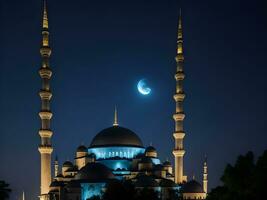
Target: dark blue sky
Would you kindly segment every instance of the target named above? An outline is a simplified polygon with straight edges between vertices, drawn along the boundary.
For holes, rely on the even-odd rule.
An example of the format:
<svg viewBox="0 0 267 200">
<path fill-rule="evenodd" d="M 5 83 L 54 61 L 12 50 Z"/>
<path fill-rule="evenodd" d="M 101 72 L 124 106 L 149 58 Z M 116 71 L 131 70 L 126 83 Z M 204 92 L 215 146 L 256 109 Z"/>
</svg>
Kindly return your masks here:
<svg viewBox="0 0 267 200">
<path fill-rule="evenodd" d="M 217 185 L 226 163 L 233 163 L 237 155 L 253 150 L 257 155 L 267 148 L 266 137 L 267 86 L 266 81 L 267 67 L 266 63 L 267 43 L 267 3 L 263 0 L 226 0 L 222 1 L 206 0 L 199 1 L 189 0 L 184 1 L 166 0 L 93 1 L 79 0 L 75 1 L 51 0 L 48 6 L 52 50 L 51 67 L 54 73 L 52 83 L 53 94 L 52 109 L 54 115 L 52 125 L 54 132 L 53 140 L 54 151 L 59 157 L 60 162 L 74 157 L 76 147 L 82 143 L 89 145 L 92 137 L 102 129 L 112 125 L 114 104 L 118 106 L 120 125 L 130 128 L 138 134 L 147 146 L 151 141 L 157 149 L 161 159 L 172 158 L 171 152 L 174 145 L 172 134 L 174 127 L 172 116 L 175 110 L 175 104 L 172 96 L 175 90 L 175 61 L 178 12 L 181 6 L 183 15 L 185 62 L 185 89 L 187 96 L 185 102 L 186 119 L 185 124 L 186 135 L 185 142 L 185 173 L 191 178 L 193 174 L 201 181 L 203 155 L 208 154 L 209 166 L 209 188 Z M 28 199 L 35 199 L 39 191 L 39 153 L 37 149 L 40 140 L 38 133 L 40 122 L 38 115 L 40 100 L 38 94 L 41 84 L 38 72 L 41 62 L 39 52 L 41 33 L 40 23 L 41 19 L 41 1 L 0 0 L 0 23 L 1 27 L 0 38 L 0 151 L 0 177 L 11 184 L 14 199 L 24 188 Z M 154 92 L 149 96 L 140 96 L 136 89 L 136 82 L 142 78 L 147 78 Z"/>
</svg>

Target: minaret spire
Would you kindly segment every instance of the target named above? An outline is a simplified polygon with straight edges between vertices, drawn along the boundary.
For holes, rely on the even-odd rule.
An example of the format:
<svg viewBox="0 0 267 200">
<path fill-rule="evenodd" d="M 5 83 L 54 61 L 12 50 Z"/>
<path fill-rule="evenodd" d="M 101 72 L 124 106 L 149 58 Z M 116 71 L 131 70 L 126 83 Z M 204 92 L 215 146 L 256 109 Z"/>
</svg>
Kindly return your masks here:
<svg viewBox="0 0 267 200">
<path fill-rule="evenodd" d="M 48 29 L 48 22 L 47 7 L 46 0 L 43 0 L 44 5 L 43 6 L 43 21 L 42 28 L 44 29 Z"/>
<path fill-rule="evenodd" d="M 183 108 L 183 103 L 185 96 L 185 94 L 183 88 L 183 81 L 185 77 L 183 69 L 184 60 L 183 51 L 183 41 L 182 22 L 181 9 L 180 11 L 178 27 L 177 46 L 177 54 L 175 58 L 177 64 L 176 75 L 175 73 L 176 87 L 176 92 L 174 96 L 173 96 L 176 103 L 176 110 L 174 116 L 173 114 L 173 118 L 175 122 L 175 131 L 173 134 L 173 136 L 175 140 L 175 146 L 173 152 L 173 154 L 175 158 L 175 183 L 183 183 L 181 182 L 186 181 L 187 177 L 183 175 L 183 157 L 185 153 L 185 151 L 183 145 L 183 141 L 185 134 L 183 127 L 183 123 L 185 116 Z"/>
<path fill-rule="evenodd" d="M 118 126 L 119 125 L 118 122 L 118 115 L 117 108 L 115 105 L 114 116 L 114 121 L 113 126 Z"/>
<path fill-rule="evenodd" d="M 207 160 L 207 156 L 205 156 L 205 158 L 203 168 L 203 190 L 207 195 L 208 189 L 208 169 Z"/>
<path fill-rule="evenodd" d="M 42 41 L 40 51 L 41 56 L 42 60 L 42 64 L 40 69 L 39 74 L 42 80 L 42 84 L 41 89 L 39 93 L 41 100 L 41 108 L 39 114 L 41 121 L 41 127 L 39 131 L 40 139 L 41 137 L 41 142 L 38 149 L 40 153 L 41 157 L 41 174 L 40 199 L 45 199 L 49 191 L 49 187 L 51 182 L 51 155 L 53 150 L 51 142 L 51 138 L 53 133 L 50 127 L 50 122 L 52 117 L 52 113 L 50 109 L 50 102 L 52 95 L 50 88 L 50 81 L 52 74 L 49 63 L 49 59 L 51 54 L 51 49 L 49 46 L 49 41 L 48 20 L 46 0 L 43 0 L 42 33 Z"/>
</svg>

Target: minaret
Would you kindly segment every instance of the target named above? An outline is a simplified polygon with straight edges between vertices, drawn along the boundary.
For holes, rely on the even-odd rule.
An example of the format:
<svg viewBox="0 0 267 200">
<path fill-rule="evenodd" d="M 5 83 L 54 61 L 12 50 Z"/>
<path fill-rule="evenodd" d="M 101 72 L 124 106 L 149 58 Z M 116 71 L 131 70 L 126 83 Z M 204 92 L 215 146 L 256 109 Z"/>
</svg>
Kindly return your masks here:
<svg viewBox="0 0 267 200">
<path fill-rule="evenodd" d="M 177 54 L 175 58 L 177 64 L 177 68 L 175 76 L 176 82 L 176 92 L 174 96 L 174 99 L 176 103 L 176 111 L 174 115 L 173 114 L 173 118 L 175 122 L 175 131 L 173 134 L 173 136 L 175 140 L 175 149 L 174 147 L 173 153 L 175 160 L 175 183 L 181 183 L 186 180 L 186 176 L 183 175 L 183 157 L 185 153 L 185 151 L 183 145 L 183 141 L 185 134 L 183 127 L 183 123 L 185 116 L 183 108 L 183 103 L 185 96 L 185 94 L 183 88 L 183 81 L 185 77 L 183 67 L 184 62 L 183 49 L 182 25 L 181 12 L 181 10 L 180 12 L 178 30 L 177 50 Z"/>
<path fill-rule="evenodd" d="M 42 85 L 41 89 L 39 93 L 41 100 L 41 109 L 39 114 L 41 121 L 41 127 L 39 131 L 40 139 L 41 137 L 41 142 L 38 149 L 40 153 L 41 157 L 41 175 L 40 198 L 43 200 L 42 195 L 49 193 L 49 186 L 51 182 L 51 156 L 53 149 L 51 143 L 51 138 L 53 133 L 50 128 L 50 121 L 52 117 L 52 113 L 50 109 L 50 102 L 52 95 L 50 88 L 50 84 L 49 82 L 52 75 L 52 72 L 49 65 L 49 58 L 51 54 L 51 49 L 49 46 L 48 18 L 46 6 L 46 1 L 44 0 L 43 8 L 42 31 L 42 42 L 40 52 L 42 60 L 42 64 L 40 69 L 39 74 L 42 80 Z"/>
<path fill-rule="evenodd" d="M 115 105 L 114 116 L 114 121 L 113 126 L 118 126 L 119 125 L 118 122 L 118 115 L 117 108 Z"/>
<path fill-rule="evenodd" d="M 207 195 L 208 189 L 208 170 L 207 161 L 207 157 L 205 157 L 205 159 L 203 169 L 203 190 Z"/>
<path fill-rule="evenodd" d="M 54 164 L 54 171 L 55 175 L 53 176 L 57 177 L 58 175 L 59 164 L 58 163 L 58 157 L 56 156 Z"/>
</svg>

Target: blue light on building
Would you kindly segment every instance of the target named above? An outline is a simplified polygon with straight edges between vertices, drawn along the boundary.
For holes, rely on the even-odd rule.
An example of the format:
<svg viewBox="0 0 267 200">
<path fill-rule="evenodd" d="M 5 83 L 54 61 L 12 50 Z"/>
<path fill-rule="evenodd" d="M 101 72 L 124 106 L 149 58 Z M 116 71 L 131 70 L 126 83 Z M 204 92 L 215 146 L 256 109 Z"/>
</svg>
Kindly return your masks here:
<svg viewBox="0 0 267 200">
<path fill-rule="evenodd" d="M 103 192 L 103 188 L 104 189 L 106 184 L 104 183 L 81 183 L 81 200 L 86 200 L 94 196 L 102 196 Z"/>
<path fill-rule="evenodd" d="M 96 159 L 105 159 L 117 157 L 122 158 L 131 159 L 135 157 L 135 156 L 139 154 L 143 154 L 145 151 L 145 149 L 140 147 L 119 147 L 113 146 L 115 147 L 103 147 L 89 148 L 88 150 L 88 154 L 93 153 L 96 155 Z"/>
</svg>

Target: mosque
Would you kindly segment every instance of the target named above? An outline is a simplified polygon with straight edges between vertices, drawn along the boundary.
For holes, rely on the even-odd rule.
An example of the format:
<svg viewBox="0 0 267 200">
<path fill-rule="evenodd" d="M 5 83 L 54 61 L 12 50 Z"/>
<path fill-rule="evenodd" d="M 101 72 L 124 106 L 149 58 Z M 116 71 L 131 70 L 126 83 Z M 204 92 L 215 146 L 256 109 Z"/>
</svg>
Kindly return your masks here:
<svg viewBox="0 0 267 200">
<path fill-rule="evenodd" d="M 50 102 L 52 95 L 50 88 L 50 82 L 52 75 L 49 60 L 51 53 L 51 49 L 49 43 L 49 38 L 48 19 L 46 1 L 44 0 L 42 27 L 42 42 L 40 51 L 42 62 L 39 72 L 42 82 L 41 88 L 39 94 L 41 101 L 41 108 L 39 114 L 41 121 L 41 126 L 39 133 L 41 141 L 38 148 L 40 154 L 41 168 L 41 181 L 39 198 L 42 200 L 87 200 L 94 196 L 101 196 L 105 191 L 107 184 L 115 180 L 130 181 L 138 191 L 144 188 L 149 188 L 158 192 L 159 197 L 164 200 L 170 199 L 170 193 L 173 191 L 177 192 L 182 199 L 205 199 L 207 194 L 207 189 L 208 182 L 207 175 L 207 162 L 204 160 L 202 185 L 194 179 L 189 181 L 184 174 L 183 163 L 183 159 L 185 152 L 183 141 L 185 134 L 183 127 L 183 123 L 185 116 L 183 108 L 183 102 L 185 98 L 185 94 L 183 89 L 184 71 L 184 66 L 182 25 L 181 14 L 179 19 L 176 62 L 178 67 L 175 74 L 176 86 L 176 90 L 173 97 L 176 103 L 176 108 L 173 117 L 175 122 L 175 126 L 173 135 L 175 144 L 172 152 L 174 157 L 174 166 L 168 161 L 161 161 L 158 157 L 158 153 L 155 147 L 151 146 L 145 147 L 138 135 L 129 129 L 120 126 L 118 122 L 117 111 L 115 108 L 114 121 L 113 126 L 104 129 L 95 135 L 89 146 L 79 146 L 76 150 L 76 155 L 73 162 L 67 161 L 60 167 L 56 158 L 53 166 L 54 175 L 51 174 L 52 165 L 51 160 L 53 149 L 51 142 L 53 133 L 50 127 L 50 123 L 53 115 L 50 106 Z"/>
</svg>

